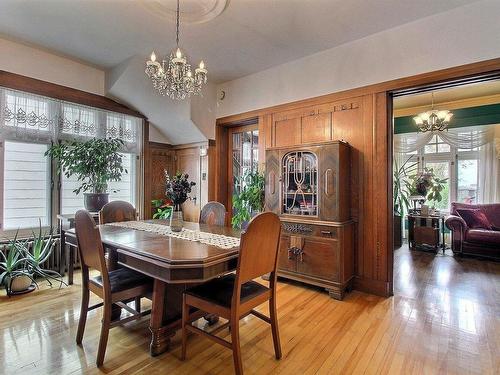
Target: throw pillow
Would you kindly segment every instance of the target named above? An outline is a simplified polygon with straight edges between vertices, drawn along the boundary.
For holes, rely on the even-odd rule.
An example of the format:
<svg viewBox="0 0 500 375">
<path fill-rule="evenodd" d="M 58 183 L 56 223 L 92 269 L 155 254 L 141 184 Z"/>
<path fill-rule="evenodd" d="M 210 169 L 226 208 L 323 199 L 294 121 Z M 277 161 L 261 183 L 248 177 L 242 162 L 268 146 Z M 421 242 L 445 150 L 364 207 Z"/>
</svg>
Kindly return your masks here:
<svg viewBox="0 0 500 375">
<path fill-rule="evenodd" d="M 486 229 L 491 230 L 492 228 L 490 223 L 488 219 L 484 213 L 481 209 L 457 209 L 457 213 L 463 218 L 469 228 L 474 229 Z"/>
</svg>

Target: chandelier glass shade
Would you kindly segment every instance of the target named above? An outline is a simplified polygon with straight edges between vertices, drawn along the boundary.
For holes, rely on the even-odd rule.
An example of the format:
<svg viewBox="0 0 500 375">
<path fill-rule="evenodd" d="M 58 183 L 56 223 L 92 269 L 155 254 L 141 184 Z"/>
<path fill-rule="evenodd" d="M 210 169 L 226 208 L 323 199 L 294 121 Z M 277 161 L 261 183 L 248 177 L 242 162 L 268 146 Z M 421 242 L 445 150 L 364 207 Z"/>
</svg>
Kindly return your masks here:
<svg viewBox="0 0 500 375">
<path fill-rule="evenodd" d="M 413 117 L 414 122 L 421 132 L 434 131 L 442 131 L 446 129 L 453 115 L 453 113 L 448 110 L 440 110 L 434 109 L 434 95 L 432 92 L 432 106 L 431 110 L 420 113 L 417 116 Z"/>
<path fill-rule="evenodd" d="M 170 55 L 168 60 L 157 61 L 157 56 L 153 50 L 149 61 L 146 62 L 145 74 L 151 79 L 153 86 L 161 95 L 170 97 L 172 99 L 181 100 L 200 93 L 202 88 L 207 82 L 207 70 L 203 61 L 200 62 L 198 67 L 193 72 L 186 56 L 179 47 L 179 0 L 177 0 L 177 13 L 176 36 L 177 47 Z"/>
</svg>

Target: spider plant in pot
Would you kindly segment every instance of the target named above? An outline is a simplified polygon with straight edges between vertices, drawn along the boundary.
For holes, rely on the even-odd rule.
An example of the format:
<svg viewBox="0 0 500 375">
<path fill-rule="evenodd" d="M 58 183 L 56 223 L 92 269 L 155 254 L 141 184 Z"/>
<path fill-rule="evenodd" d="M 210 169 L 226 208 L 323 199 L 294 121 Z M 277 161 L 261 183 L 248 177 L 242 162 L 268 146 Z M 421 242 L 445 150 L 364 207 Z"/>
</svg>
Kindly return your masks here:
<svg viewBox="0 0 500 375">
<path fill-rule="evenodd" d="M 238 229 L 245 228 L 252 217 L 256 214 L 263 211 L 264 207 L 264 188 L 265 180 L 263 175 L 257 171 L 248 171 L 240 178 L 236 180 L 236 192 L 233 196 L 233 210 L 234 214 L 231 220 L 232 227 Z"/>
<path fill-rule="evenodd" d="M 10 240 L 7 246 L 6 252 L 0 251 L 0 284 L 5 286 L 8 295 L 27 293 L 34 290 L 38 285 L 36 279 L 41 278 L 47 281 L 51 287 L 53 282 L 58 282 L 61 287 L 63 283 L 61 275 L 54 271 L 43 268 L 43 264 L 48 260 L 54 250 L 57 239 L 53 237 L 52 233 L 44 233 L 40 224 L 38 234 L 32 233 L 32 238 L 19 240 L 16 233 L 14 239 Z"/>
<path fill-rule="evenodd" d="M 122 155 L 118 152 L 124 144 L 123 140 L 107 138 L 99 139 L 94 138 L 84 142 L 78 142 L 74 141 L 66 142 L 62 142 L 52 145 L 45 154 L 56 160 L 58 167 L 58 171 L 64 173 L 66 177 L 76 176 L 81 186 L 72 191 L 76 194 L 84 192 L 84 203 L 85 207 L 88 211 L 95 212 L 99 211 L 109 200 L 108 184 L 112 181 L 120 181 L 123 173 L 127 173 L 127 169 L 124 169 Z"/>
<path fill-rule="evenodd" d="M 165 172 L 166 182 L 166 197 L 174 204 L 174 209 L 170 216 L 170 226 L 172 231 L 179 232 L 183 229 L 183 223 L 182 204 L 190 198 L 188 193 L 191 193 L 192 187 L 196 185 L 194 181 L 189 181 L 189 175 L 184 173 L 178 172 L 171 178 L 166 170 Z"/>
</svg>

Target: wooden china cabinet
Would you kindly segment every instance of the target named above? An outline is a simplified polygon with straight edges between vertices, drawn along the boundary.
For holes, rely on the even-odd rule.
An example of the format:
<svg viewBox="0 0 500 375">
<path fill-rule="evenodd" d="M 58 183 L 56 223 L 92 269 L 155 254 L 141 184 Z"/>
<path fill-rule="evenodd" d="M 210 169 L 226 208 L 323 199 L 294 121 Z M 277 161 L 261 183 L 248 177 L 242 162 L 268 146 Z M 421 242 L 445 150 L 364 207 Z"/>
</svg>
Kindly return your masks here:
<svg viewBox="0 0 500 375">
<path fill-rule="evenodd" d="M 274 212 L 280 216 L 283 225 L 278 262 L 278 276 L 324 287 L 334 299 L 342 299 L 346 290 L 350 289 L 354 271 L 354 224 L 350 215 L 350 154 L 351 148 L 347 143 L 340 141 L 330 141 L 301 146 L 284 146 L 272 147 L 266 151 L 266 166 L 265 170 L 266 188 L 265 194 L 266 210 Z"/>
</svg>

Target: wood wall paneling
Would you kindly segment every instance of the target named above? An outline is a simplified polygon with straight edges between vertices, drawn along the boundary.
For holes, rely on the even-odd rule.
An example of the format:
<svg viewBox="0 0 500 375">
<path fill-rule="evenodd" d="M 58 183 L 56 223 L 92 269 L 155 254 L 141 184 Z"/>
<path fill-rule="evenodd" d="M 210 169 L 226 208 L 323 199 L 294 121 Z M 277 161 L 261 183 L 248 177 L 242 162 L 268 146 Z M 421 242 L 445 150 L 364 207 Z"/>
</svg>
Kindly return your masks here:
<svg viewBox="0 0 500 375">
<path fill-rule="evenodd" d="M 274 135 L 273 140 L 274 140 L 273 147 L 283 147 L 295 145 L 301 143 L 301 117 L 296 118 L 274 121 L 273 127 L 273 131 Z"/>
<path fill-rule="evenodd" d="M 306 144 L 311 143 L 327 141 L 332 139 L 331 123 L 332 117 L 331 111 L 326 113 L 317 114 L 310 116 L 306 116 L 302 117 L 301 122 L 301 136 L 302 144 Z"/>
<path fill-rule="evenodd" d="M 392 228 L 392 126 L 391 100 L 387 93 L 397 90 L 403 90 L 424 86 L 448 85 L 450 81 L 463 82 L 470 80 L 486 79 L 500 73 L 500 58 L 490 60 L 418 75 L 312 98 L 217 119 L 217 140 L 221 139 L 228 124 L 259 116 L 265 133 L 266 149 L 286 146 L 299 145 L 308 141 L 309 132 L 304 139 L 301 129 L 324 129 L 316 119 L 325 120 L 326 114 L 318 118 L 318 115 L 331 112 L 331 139 L 347 141 L 352 147 L 351 162 L 351 214 L 356 223 L 355 232 L 355 274 L 354 287 L 360 290 L 387 296 L 392 293 L 392 263 L 393 259 Z M 227 150 L 224 145 L 217 144 L 217 160 L 227 160 Z M 227 192 L 223 186 L 218 188 L 218 200 L 223 202 L 227 197 Z M 219 178 L 224 175 L 224 163 L 217 163 Z M 217 179 L 217 184 L 224 184 L 226 180 Z M 312 116 L 304 121 L 301 117 Z"/>
</svg>

